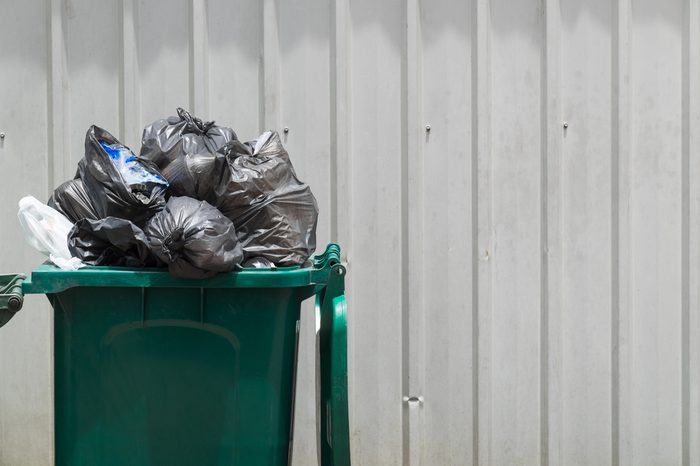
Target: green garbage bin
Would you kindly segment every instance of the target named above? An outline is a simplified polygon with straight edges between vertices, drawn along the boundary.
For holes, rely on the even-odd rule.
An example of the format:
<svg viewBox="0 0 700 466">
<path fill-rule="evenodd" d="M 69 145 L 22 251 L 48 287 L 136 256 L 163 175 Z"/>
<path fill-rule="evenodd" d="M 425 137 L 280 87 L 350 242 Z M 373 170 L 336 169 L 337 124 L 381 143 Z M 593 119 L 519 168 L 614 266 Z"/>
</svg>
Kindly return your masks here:
<svg viewBox="0 0 700 466">
<path fill-rule="evenodd" d="M 134 465 L 167 466 L 244 465 L 287 465 L 290 458 L 298 324 L 301 302 L 315 295 L 319 329 L 321 465 L 350 465 L 348 428 L 346 306 L 344 291 L 345 268 L 340 263 L 340 248 L 332 243 L 323 254 L 315 257 L 313 267 L 270 270 L 248 269 L 203 280 L 180 280 L 163 271 L 92 266 L 78 271 L 63 271 L 49 264 L 40 265 L 26 280 L 23 276 L 0 276 L 0 326 L 20 308 L 23 293 L 46 293 L 54 310 L 55 457 L 57 466 Z"/>
</svg>

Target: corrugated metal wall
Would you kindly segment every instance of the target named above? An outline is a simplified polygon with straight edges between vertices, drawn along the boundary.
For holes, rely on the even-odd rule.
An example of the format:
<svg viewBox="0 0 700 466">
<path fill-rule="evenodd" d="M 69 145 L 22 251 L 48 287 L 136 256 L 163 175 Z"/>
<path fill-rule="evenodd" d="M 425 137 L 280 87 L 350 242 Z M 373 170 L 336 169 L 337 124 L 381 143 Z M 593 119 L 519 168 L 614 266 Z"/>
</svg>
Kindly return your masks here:
<svg viewBox="0 0 700 466">
<path fill-rule="evenodd" d="M 92 122 L 105 127 L 136 148 L 143 125 L 183 104 L 201 116 L 230 125 L 245 139 L 267 128 L 290 128 L 285 141 L 300 175 L 311 184 L 321 204 L 320 242 L 340 241 L 349 266 L 352 454 L 357 465 L 543 464 L 586 465 L 700 464 L 700 0 L 293 0 L 26 0 L 2 0 L 0 19 L 0 130 L 7 134 L 0 144 L 1 271 L 29 270 L 40 259 L 22 241 L 14 218 L 17 198 L 28 192 L 45 199 L 51 188 L 71 175 L 82 152 L 84 132 Z M 0 332 L 0 465 L 50 464 L 50 314 L 42 299 L 33 296 L 21 314 Z M 303 344 L 302 393 L 295 464 L 315 462 L 311 366 L 313 343 Z M 313 321 L 306 311 L 303 332 L 308 342 L 313 336 Z M 423 402 L 406 403 L 403 397 L 422 397 Z"/>
</svg>

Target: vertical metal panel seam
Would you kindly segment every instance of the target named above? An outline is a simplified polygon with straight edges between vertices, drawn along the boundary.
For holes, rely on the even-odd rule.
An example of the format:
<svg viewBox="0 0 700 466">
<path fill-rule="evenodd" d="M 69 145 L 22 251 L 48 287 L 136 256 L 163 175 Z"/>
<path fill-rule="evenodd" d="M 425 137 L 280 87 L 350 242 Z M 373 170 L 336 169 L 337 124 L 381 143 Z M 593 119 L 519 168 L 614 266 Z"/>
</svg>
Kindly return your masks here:
<svg viewBox="0 0 700 466">
<path fill-rule="evenodd" d="M 543 27 L 540 58 L 540 178 L 540 288 L 540 333 L 539 343 L 540 349 L 539 380 L 539 409 L 540 423 L 539 427 L 540 447 L 540 465 L 545 466 L 549 465 L 548 398 L 548 295 L 548 263 L 547 259 L 548 223 L 548 189 L 547 168 L 548 156 L 547 152 L 548 120 L 547 64 L 548 56 L 548 0 L 543 0 L 540 4 Z"/>
<path fill-rule="evenodd" d="M 561 444 L 563 424 L 562 420 L 560 359 L 562 347 L 561 342 L 561 276 L 562 272 L 561 203 L 562 136 L 560 101 L 560 64 L 561 18 L 559 0 L 543 0 L 543 27 L 541 90 L 541 242 L 541 274 L 540 371 L 541 461 L 544 466 L 551 462 L 561 464 Z"/>
<path fill-rule="evenodd" d="M 698 77 L 691 75 L 691 62 L 695 45 L 691 49 L 691 32 L 693 28 L 692 15 L 695 5 L 694 0 L 684 0 L 682 71 L 682 93 L 681 97 L 682 113 L 682 131 L 681 190 L 682 194 L 681 231 L 681 275 L 682 285 L 681 308 L 681 344 L 682 358 L 681 372 L 682 460 L 682 464 L 686 466 L 690 464 L 690 298 L 690 260 L 691 254 L 690 235 L 690 159 L 691 137 L 690 133 L 691 101 L 694 97 L 691 87 L 691 79 Z"/>
<path fill-rule="evenodd" d="M 191 10 L 190 35 L 190 103 L 192 112 L 199 114 L 205 119 L 208 114 L 208 89 L 209 75 L 208 56 L 209 52 L 208 39 L 207 0 L 191 0 L 190 6 Z"/>
<path fill-rule="evenodd" d="M 264 93 L 263 98 L 263 119 L 264 129 L 270 129 L 277 130 L 280 124 L 280 65 L 279 42 L 278 4 L 276 0 L 263 0 L 263 89 Z"/>
<path fill-rule="evenodd" d="M 194 8 L 194 0 L 190 0 L 188 3 L 188 16 L 189 20 L 188 25 L 188 96 L 188 110 L 192 112 L 194 111 L 195 102 L 194 79 L 195 68 L 194 59 L 194 26 L 193 22 Z"/>
<path fill-rule="evenodd" d="M 611 43 L 611 163 L 611 283 L 611 327 L 610 331 L 611 349 L 611 394 L 611 404 L 610 408 L 611 420 L 611 466 L 619 466 L 619 338 L 619 213 L 619 100 L 619 0 L 611 4 L 611 22 L 612 26 Z"/>
<path fill-rule="evenodd" d="M 408 179 L 408 78 L 408 7 L 409 0 L 403 0 L 401 4 L 401 29 L 402 33 L 401 42 L 401 131 L 400 198 L 400 226 L 401 230 L 400 239 L 401 268 L 400 279 L 401 339 L 401 397 L 409 396 L 409 355 L 411 351 L 409 337 L 410 330 L 409 326 L 410 308 L 408 286 Z M 401 400 L 401 464 L 407 466 L 411 465 L 411 453 L 409 415 L 409 405 Z"/>
<path fill-rule="evenodd" d="M 121 41 L 120 45 L 121 57 L 121 70 L 119 82 L 120 99 L 119 104 L 119 127 L 120 139 L 128 145 L 137 143 L 140 139 L 139 134 L 139 128 L 143 126 L 140 117 L 140 113 L 138 90 L 138 27 L 136 21 L 136 2 L 132 0 L 121 0 Z"/>
<path fill-rule="evenodd" d="M 472 300 L 471 304 L 472 314 L 472 362 L 472 439 L 472 465 L 477 466 L 479 462 L 479 399 L 478 394 L 479 382 L 479 325 L 478 321 L 479 309 L 479 243 L 478 239 L 479 211 L 479 196 L 478 192 L 479 182 L 478 172 L 479 142 L 478 87 L 478 61 L 480 57 L 478 34 L 479 4 L 478 0 L 471 0 L 471 60 L 470 64 L 471 80 L 471 177 L 471 245 L 472 260 L 471 264 L 472 286 Z"/>
<path fill-rule="evenodd" d="M 621 462 L 626 463 L 631 460 L 630 426 L 627 417 L 629 413 L 627 407 L 628 400 L 623 394 L 630 395 L 629 377 L 624 374 L 628 369 L 627 348 L 627 328 L 629 316 L 629 281 L 630 277 L 629 256 L 629 134 L 629 70 L 628 66 L 629 54 L 629 16 L 631 7 L 628 0 L 617 0 L 612 6 L 613 25 L 611 58 L 612 62 L 611 147 L 612 158 L 611 163 L 611 280 L 611 423 L 611 465 L 618 466 Z"/>
<path fill-rule="evenodd" d="M 54 0 L 46 0 L 46 27 L 48 32 L 47 37 L 47 60 L 46 64 L 47 70 L 47 84 L 46 93 L 47 115 L 47 192 L 51 193 L 54 188 L 55 180 L 55 171 L 56 139 L 54 134 L 55 118 L 54 113 L 56 110 L 55 95 L 56 91 L 55 87 L 56 71 L 54 68 L 54 63 L 55 59 L 53 47 L 54 42 L 53 38 L 55 26 L 54 25 Z"/>
<path fill-rule="evenodd" d="M 686 83 L 687 117 L 687 146 L 684 151 L 687 160 L 688 186 L 687 228 L 688 286 L 687 320 L 684 324 L 687 340 L 687 377 L 685 387 L 687 391 L 687 421 L 686 432 L 688 453 L 684 457 L 688 464 L 700 464 L 700 369 L 700 342 L 697 336 L 700 329 L 700 277 L 697 273 L 700 269 L 700 233 L 698 229 L 700 218 L 700 160 L 698 156 L 700 130 L 700 115 L 697 96 L 700 92 L 700 2 L 696 0 L 688 0 L 686 16 L 687 23 L 687 70 Z"/>
<path fill-rule="evenodd" d="M 479 179 L 478 172 L 479 142 L 478 85 L 478 63 L 480 56 L 478 34 L 479 4 L 478 0 L 471 0 L 471 16 L 470 39 L 471 55 L 470 60 L 471 84 L 471 122 L 471 159 L 470 163 L 471 173 L 471 252 L 472 300 L 471 304 L 472 316 L 471 322 L 472 330 L 471 334 L 472 342 L 471 348 L 472 354 L 471 366 L 472 378 L 472 436 L 471 440 L 472 448 L 472 466 L 479 465 L 479 398 L 478 394 L 479 384 L 479 288 L 479 238 L 478 234 L 479 218 Z"/>
<path fill-rule="evenodd" d="M 48 97 L 49 157 L 49 193 L 68 176 L 70 162 L 67 148 L 69 141 L 67 133 L 67 110 L 66 92 L 67 86 L 65 40 L 64 34 L 65 20 L 62 0 L 48 0 L 49 14 L 49 62 Z"/>
<path fill-rule="evenodd" d="M 491 127 L 492 123 L 490 89 L 491 76 L 490 57 L 490 0 L 474 0 L 475 6 L 474 24 L 475 28 L 474 45 L 474 60 L 472 64 L 473 97 L 473 120 L 474 130 L 472 162 L 477 168 L 475 175 L 476 204 L 475 223 L 477 245 L 473 266 L 477 271 L 473 285 L 476 289 L 472 331 L 474 359 L 475 365 L 473 382 L 475 387 L 474 410 L 474 464 L 490 464 L 492 443 L 491 420 L 491 342 L 492 278 L 491 256 L 496 253 L 493 249 L 493 225 L 492 220 L 493 204 L 492 185 L 493 161 L 491 150 Z"/>
<path fill-rule="evenodd" d="M 258 134 L 262 133 L 266 128 L 265 123 L 265 62 L 264 58 L 265 46 L 265 8 L 263 0 L 258 2 L 256 2 L 258 7 L 258 17 L 260 26 L 258 30 L 258 107 L 259 121 Z"/>
<path fill-rule="evenodd" d="M 329 165 L 330 191 L 330 235 L 331 241 L 338 242 L 338 200 L 337 183 L 339 174 L 338 169 L 339 133 L 340 129 L 338 126 L 339 121 L 338 100 L 339 89 L 338 65 L 336 61 L 338 53 L 339 42 L 338 31 L 339 26 L 337 21 L 338 7 L 339 0 L 333 0 L 330 4 L 330 12 L 329 19 L 330 25 L 329 64 L 330 64 L 329 75 L 330 131 L 330 161 Z"/>
<path fill-rule="evenodd" d="M 611 5 L 612 27 L 611 62 L 611 88 L 610 117 L 611 127 L 610 194 L 610 241 L 610 270 L 611 285 L 610 290 L 610 430 L 611 455 L 610 462 L 612 466 L 618 466 L 620 462 L 620 415 L 619 410 L 620 382 L 619 344 L 620 310 L 620 160 L 619 152 L 620 110 L 619 88 L 620 84 L 619 50 L 620 46 L 620 25 L 619 12 L 621 0 L 618 0 Z"/>
<path fill-rule="evenodd" d="M 409 78 L 410 44 L 409 17 L 412 0 L 403 0 L 401 4 L 402 14 L 401 21 L 402 25 L 401 52 L 401 74 L 400 78 L 401 94 L 400 130 L 401 134 L 400 193 L 400 226 L 401 230 L 400 239 L 401 270 L 400 277 L 401 339 L 401 392 L 400 397 L 410 396 L 410 354 L 411 350 L 410 335 L 410 309 L 409 274 L 408 270 L 410 266 L 409 247 L 410 236 L 409 226 L 408 199 L 409 193 L 408 186 L 410 149 L 409 148 L 410 131 L 409 124 L 409 92 L 408 85 Z M 410 409 L 408 404 L 401 401 L 402 453 L 402 464 L 406 466 L 411 464 L 410 419 Z"/>
<path fill-rule="evenodd" d="M 118 137 L 124 144 L 125 140 L 125 118 L 126 94 L 125 90 L 126 82 L 126 70 L 127 66 L 126 61 L 127 47 L 125 43 L 127 39 L 126 29 L 127 25 L 129 13 L 131 0 L 122 0 L 119 11 L 120 17 L 120 30 L 119 50 L 120 54 L 119 73 L 118 86 L 119 90 L 118 115 Z"/>
<path fill-rule="evenodd" d="M 420 0 L 404 0 L 405 19 L 404 38 L 405 50 L 402 109 L 402 129 L 405 148 L 402 169 L 402 213 L 404 233 L 403 246 L 403 285 L 405 305 L 403 309 L 403 396 L 424 396 L 425 383 L 425 315 L 426 307 L 423 275 L 424 265 L 424 179 L 421 122 L 423 118 L 422 105 L 422 49 Z M 424 412 L 430 408 L 430 400 L 419 406 L 404 404 L 404 462 L 413 466 L 423 464 Z"/>
</svg>

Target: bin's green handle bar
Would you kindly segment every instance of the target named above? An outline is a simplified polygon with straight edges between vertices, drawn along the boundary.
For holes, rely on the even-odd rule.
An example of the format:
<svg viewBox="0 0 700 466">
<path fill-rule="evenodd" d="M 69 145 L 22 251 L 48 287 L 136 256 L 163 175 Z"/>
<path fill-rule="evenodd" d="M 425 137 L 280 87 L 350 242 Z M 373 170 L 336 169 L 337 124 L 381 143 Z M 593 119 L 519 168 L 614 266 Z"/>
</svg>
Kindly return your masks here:
<svg viewBox="0 0 700 466">
<path fill-rule="evenodd" d="M 22 290 L 22 283 L 27 276 L 20 274 L 14 274 L 10 275 L 0 275 L 0 327 L 7 323 L 22 307 L 24 298 Z"/>
<path fill-rule="evenodd" d="M 322 466 L 347 466 L 351 465 L 350 454 L 348 403 L 347 327 L 347 305 L 344 288 L 345 267 L 338 262 L 331 267 L 331 274 L 326 288 L 317 295 L 316 309 L 320 316 L 319 344 L 320 356 L 321 401 L 319 422 L 321 437 L 320 449 Z"/>
</svg>

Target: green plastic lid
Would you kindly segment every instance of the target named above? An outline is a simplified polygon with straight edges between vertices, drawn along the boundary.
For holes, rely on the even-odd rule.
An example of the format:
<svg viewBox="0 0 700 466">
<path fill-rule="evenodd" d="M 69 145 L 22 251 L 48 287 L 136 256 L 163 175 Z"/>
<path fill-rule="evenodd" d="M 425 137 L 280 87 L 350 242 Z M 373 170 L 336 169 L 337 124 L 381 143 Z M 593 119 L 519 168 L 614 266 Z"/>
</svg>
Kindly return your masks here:
<svg viewBox="0 0 700 466">
<path fill-rule="evenodd" d="M 22 293 L 29 294 L 56 293 L 75 287 L 159 287 L 222 288 L 285 288 L 324 285 L 328 282 L 332 264 L 340 263 L 340 248 L 331 242 L 324 253 L 315 257 L 312 266 L 303 268 L 295 267 L 271 269 L 244 269 L 235 272 L 219 274 L 211 278 L 200 280 L 182 279 L 174 277 L 162 269 L 139 269 L 119 267 L 105 267 L 89 266 L 73 271 L 63 270 L 49 263 L 44 263 L 33 270 L 30 276 L 22 284 Z"/>
</svg>

